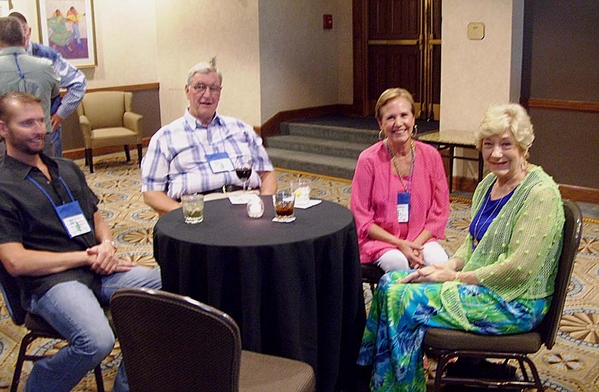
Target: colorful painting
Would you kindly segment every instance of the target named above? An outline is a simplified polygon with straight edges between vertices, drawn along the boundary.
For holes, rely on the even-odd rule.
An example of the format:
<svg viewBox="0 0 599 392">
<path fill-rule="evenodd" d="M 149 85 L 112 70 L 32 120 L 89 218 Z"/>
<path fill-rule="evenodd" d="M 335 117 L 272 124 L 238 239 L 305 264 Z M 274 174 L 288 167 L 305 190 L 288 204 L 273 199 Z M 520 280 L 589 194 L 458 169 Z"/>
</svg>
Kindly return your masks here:
<svg viewBox="0 0 599 392">
<path fill-rule="evenodd" d="M 93 67 L 97 65 L 93 8 L 93 0 L 37 0 L 40 37 L 40 42 L 51 47 L 61 53 L 62 56 L 74 65 L 80 68 Z"/>
</svg>

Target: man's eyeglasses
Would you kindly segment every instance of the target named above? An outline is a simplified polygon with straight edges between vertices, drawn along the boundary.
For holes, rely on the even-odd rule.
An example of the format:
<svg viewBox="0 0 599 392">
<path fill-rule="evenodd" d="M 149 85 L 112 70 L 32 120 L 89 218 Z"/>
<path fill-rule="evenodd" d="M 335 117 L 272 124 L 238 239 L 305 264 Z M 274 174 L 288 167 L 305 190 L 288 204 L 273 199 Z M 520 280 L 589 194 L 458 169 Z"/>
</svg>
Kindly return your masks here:
<svg viewBox="0 0 599 392">
<path fill-rule="evenodd" d="M 191 87 L 199 94 L 204 94 L 207 89 L 209 90 L 210 94 L 216 95 L 220 93 L 222 89 L 222 87 L 218 85 L 208 85 L 204 84 L 200 83 L 202 84 L 197 84 Z"/>
</svg>

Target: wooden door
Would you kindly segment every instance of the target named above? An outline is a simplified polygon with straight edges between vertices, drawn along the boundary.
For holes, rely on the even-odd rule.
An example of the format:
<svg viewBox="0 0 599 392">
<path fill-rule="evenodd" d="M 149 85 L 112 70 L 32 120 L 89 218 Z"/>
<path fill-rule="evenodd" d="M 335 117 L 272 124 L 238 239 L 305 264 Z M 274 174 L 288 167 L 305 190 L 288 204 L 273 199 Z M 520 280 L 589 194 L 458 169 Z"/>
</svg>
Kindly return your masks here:
<svg viewBox="0 0 599 392">
<path fill-rule="evenodd" d="M 419 109 L 419 117 L 426 119 L 438 119 L 440 88 L 441 0 L 354 0 L 354 104 L 357 114 L 368 115 L 373 114 L 376 101 L 381 93 L 389 87 L 404 87 L 412 93 Z M 435 105 L 437 113 L 435 117 Z"/>
</svg>

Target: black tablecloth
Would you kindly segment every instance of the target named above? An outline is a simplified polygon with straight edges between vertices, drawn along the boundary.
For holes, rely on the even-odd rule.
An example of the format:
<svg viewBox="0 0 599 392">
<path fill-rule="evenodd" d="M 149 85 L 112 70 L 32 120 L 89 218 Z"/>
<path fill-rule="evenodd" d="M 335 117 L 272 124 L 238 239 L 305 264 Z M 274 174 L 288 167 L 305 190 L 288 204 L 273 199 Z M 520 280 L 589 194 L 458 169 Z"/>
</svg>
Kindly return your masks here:
<svg viewBox="0 0 599 392">
<path fill-rule="evenodd" d="M 274 215 L 271 198 L 263 197 L 265 212 L 261 219 L 248 218 L 245 205 L 232 205 L 228 199 L 205 202 L 204 223 L 194 225 L 184 224 L 182 209 L 171 211 L 160 218 L 154 229 L 154 255 L 161 268 L 164 290 L 188 296 L 215 307 L 231 315 L 241 329 L 243 349 L 302 360 L 312 365 L 317 374 L 317 391 L 329 391 L 351 387 L 355 376 L 355 364 L 365 321 L 365 317 L 356 230 L 351 212 L 341 205 L 325 201 L 318 205 L 304 210 L 295 208 L 296 221 L 289 223 L 271 222 Z"/>
</svg>

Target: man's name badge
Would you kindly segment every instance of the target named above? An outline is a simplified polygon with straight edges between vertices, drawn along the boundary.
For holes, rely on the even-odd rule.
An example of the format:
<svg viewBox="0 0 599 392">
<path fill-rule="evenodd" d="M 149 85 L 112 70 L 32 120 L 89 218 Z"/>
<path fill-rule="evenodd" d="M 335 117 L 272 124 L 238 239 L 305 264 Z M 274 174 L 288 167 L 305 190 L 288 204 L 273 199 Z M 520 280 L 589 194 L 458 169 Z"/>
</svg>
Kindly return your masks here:
<svg viewBox="0 0 599 392">
<path fill-rule="evenodd" d="M 399 223 L 408 223 L 409 218 L 410 195 L 407 191 L 403 193 L 397 193 L 397 218 Z"/>
<path fill-rule="evenodd" d="M 207 159 L 211 169 L 214 174 L 224 172 L 234 171 L 234 167 L 232 162 L 230 158 L 226 152 L 220 152 L 218 153 L 210 154 L 206 154 L 206 159 Z"/>
<path fill-rule="evenodd" d="M 63 225 L 71 238 L 91 232 L 91 228 L 83 213 L 83 212 L 77 200 L 73 202 L 56 207 L 56 211 Z"/>
</svg>

